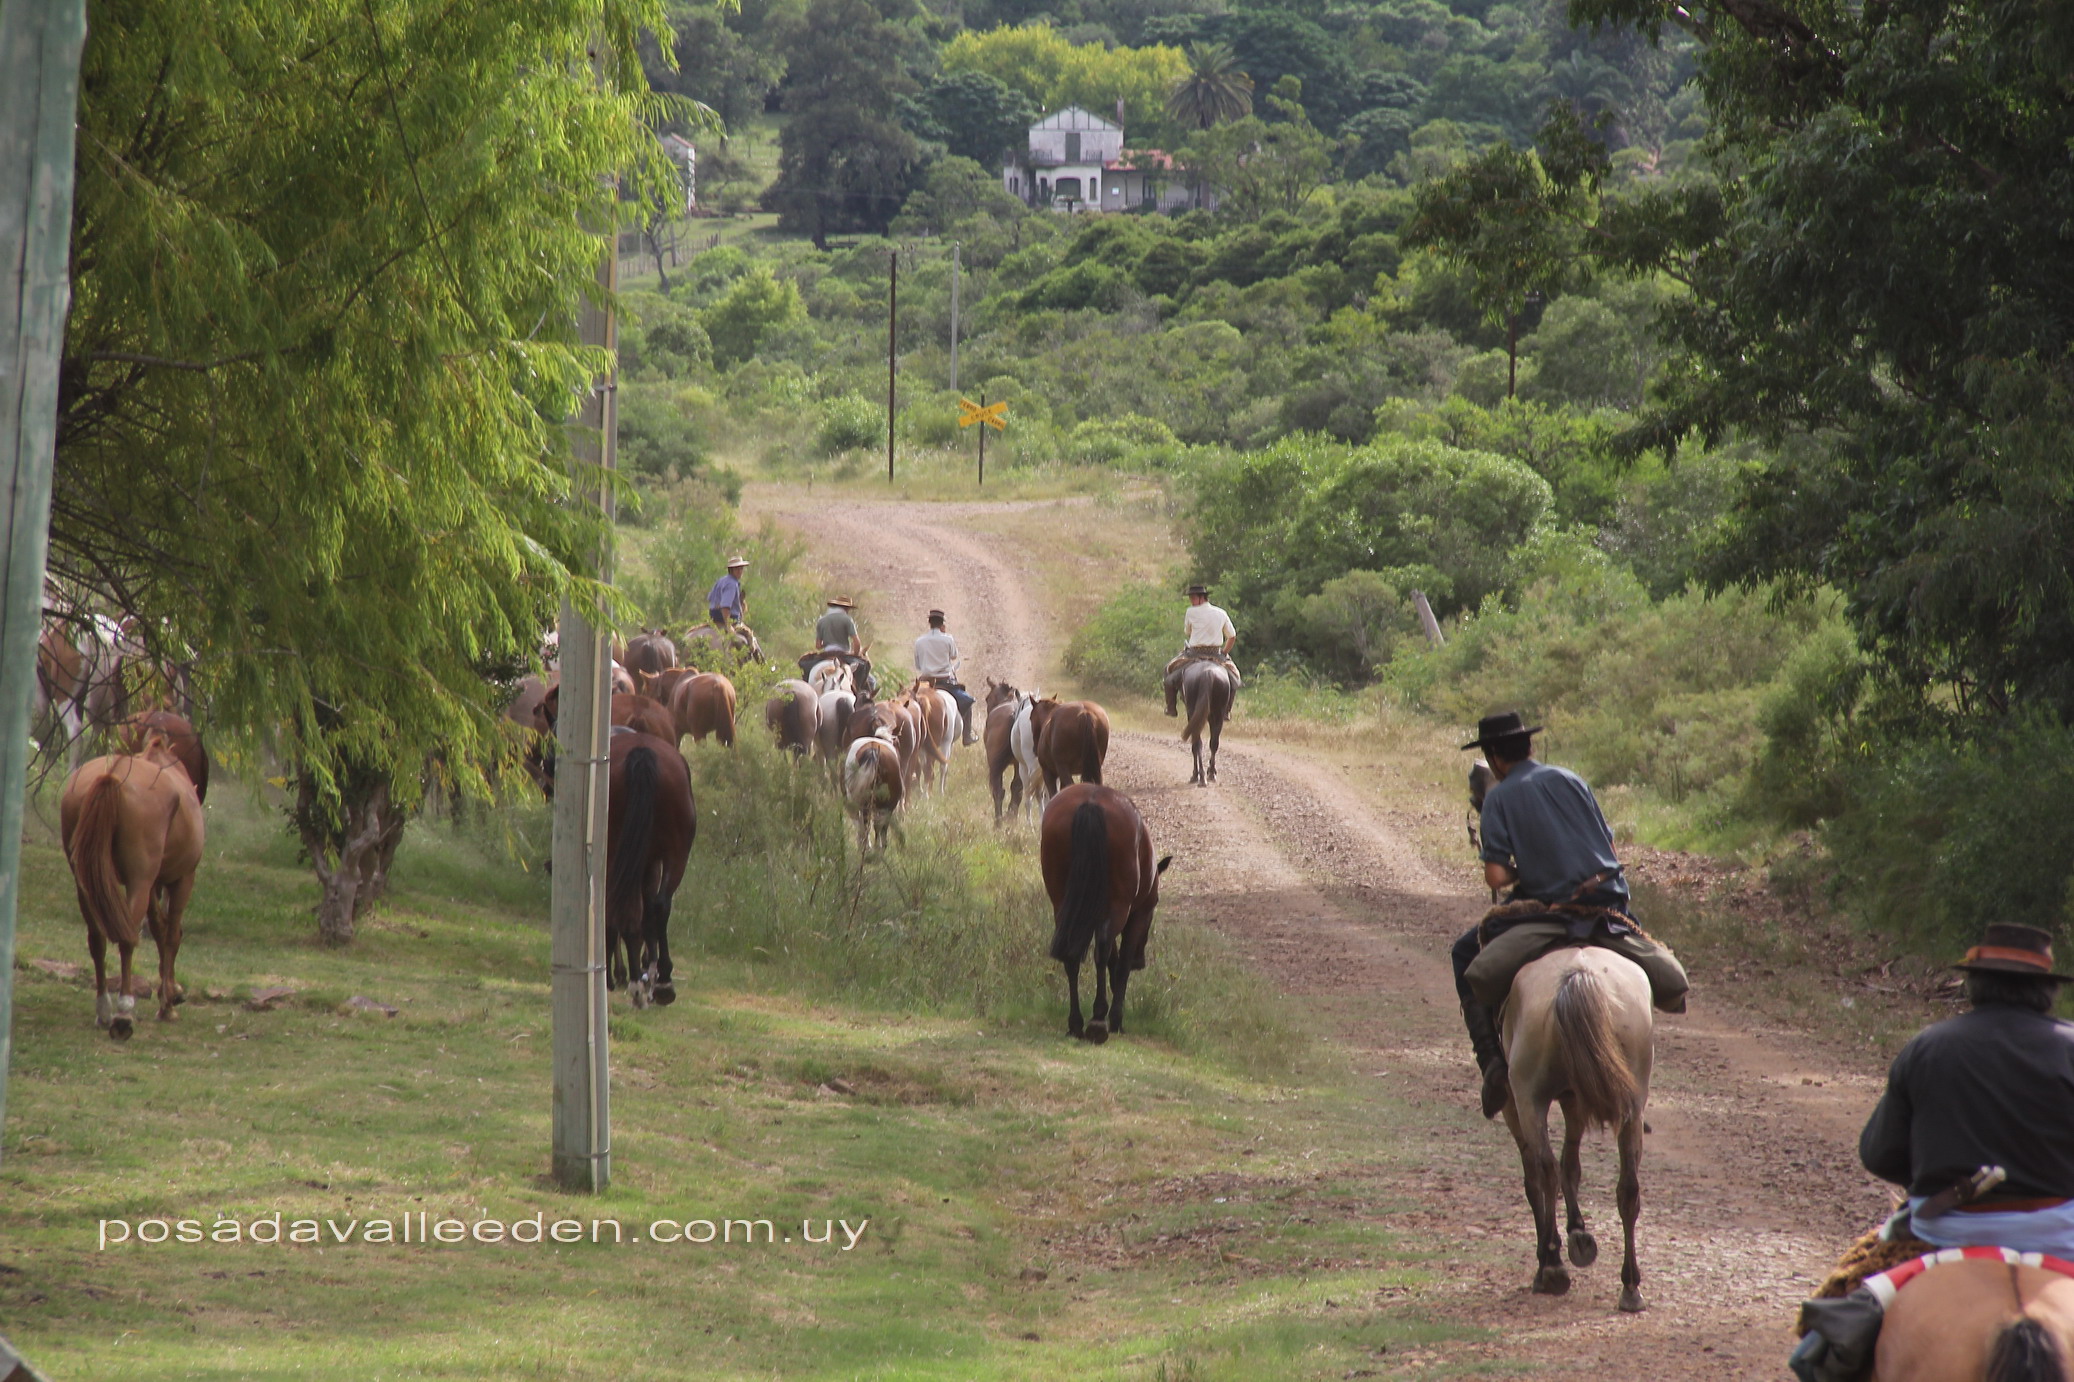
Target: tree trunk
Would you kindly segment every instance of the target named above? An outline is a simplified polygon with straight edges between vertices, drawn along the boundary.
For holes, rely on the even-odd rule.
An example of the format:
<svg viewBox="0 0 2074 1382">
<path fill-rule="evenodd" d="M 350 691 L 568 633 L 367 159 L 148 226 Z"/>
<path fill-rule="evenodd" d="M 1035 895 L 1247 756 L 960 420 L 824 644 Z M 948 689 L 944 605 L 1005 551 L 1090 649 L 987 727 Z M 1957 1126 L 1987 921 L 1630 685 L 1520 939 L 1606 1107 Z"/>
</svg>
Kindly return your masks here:
<svg viewBox="0 0 2074 1382">
<path fill-rule="evenodd" d="M 320 937 L 327 945 L 342 946 L 353 942 L 357 921 L 366 908 L 386 891 L 388 872 L 409 814 L 393 800 L 387 777 L 349 772 L 341 820 L 331 823 L 320 809 L 314 782 L 307 774 L 303 777 L 295 816 L 300 837 L 321 888 L 316 916 Z"/>
</svg>

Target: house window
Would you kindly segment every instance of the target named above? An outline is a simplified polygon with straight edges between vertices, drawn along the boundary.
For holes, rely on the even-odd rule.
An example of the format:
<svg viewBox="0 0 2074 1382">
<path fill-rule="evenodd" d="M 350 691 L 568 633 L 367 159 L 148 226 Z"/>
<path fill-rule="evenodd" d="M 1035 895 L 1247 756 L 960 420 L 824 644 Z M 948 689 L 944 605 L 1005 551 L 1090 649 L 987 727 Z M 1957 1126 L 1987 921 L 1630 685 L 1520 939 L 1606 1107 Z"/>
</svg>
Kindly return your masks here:
<svg viewBox="0 0 2074 1382">
<path fill-rule="evenodd" d="M 1077 132 L 1068 132 L 1065 136 L 1065 162 L 1079 162 L 1081 157 L 1081 134 Z"/>
<path fill-rule="evenodd" d="M 1058 198 L 1071 201 L 1081 201 L 1081 180 L 1077 177 L 1061 177 L 1055 184 L 1055 190 Z"/>
</svg>

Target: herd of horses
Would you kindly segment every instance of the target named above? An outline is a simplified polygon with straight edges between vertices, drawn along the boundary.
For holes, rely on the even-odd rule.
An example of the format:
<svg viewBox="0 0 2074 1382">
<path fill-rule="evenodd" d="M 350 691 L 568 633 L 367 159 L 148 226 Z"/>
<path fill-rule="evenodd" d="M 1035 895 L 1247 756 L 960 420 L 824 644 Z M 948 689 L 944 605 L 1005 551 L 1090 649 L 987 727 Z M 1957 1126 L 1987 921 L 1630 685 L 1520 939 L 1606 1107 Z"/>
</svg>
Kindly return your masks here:
<svg viewBox="0 0 2074 1382">
<path fill-rule="evenodd" d="M 73 765 L 60 798 L 61 833 L 93 959 L 96 1021 L 118 1041 L 132 1036 L 137 996 L 156 994 L 160 1019 L 172 1021 L 183 996 L 173 972 L 204 843 L 209 760 L 174 681 L 162 679 L 136 712 L 122 625 L 97 619 L 84 640 L 48 629 L 38 647 L 37 723 L 55 721 L 66 733 Z M 1624 1236 L 1619 1309 L 1643 1309 L 1635 1247 L 1640 1165 L 1653 1056 L 1653 1012 L 1648 980 L 1636 964 L 1608 950 L 1572 945 L 1522 967 L 1500 1016 L 1512 1087 L 1504 1118 L 1519 1151 L 1536 1237 L 1535 1293 L 1567 1292 L 1571 1268 L 1592 1266 L 1599 1249 L 1579 1206 L 1582 1137 L 1593 1126 L 1610 1129 L 1618 1147 L 1617 1205 Z M 1038 861 L 1055 923 L 1048 955 L 1063 966 L 1069 993 L 1068 1033 L 1093 1044 L 1122 1031 L 1129 976 L 1142 968 L 1168 857 L 1157 857 L 1145 820 L 1129 797 L 1102 782 L 1112 727 L 1103 707 L 987 681 L 980 738 L 997 825 L 1038 814 Z M 696 835 L 697 811 L 682 738 L 736 744 L 736 687 L 727 675 L 686 665 L 669 637 L 651 629 L 613 650 L 606 879 L 607 983 L 638 1007 L 675 1000 L 667 923 Z M 894 816 L 919 794 L 942 791 L 960 741 L 960 710 L 947 690 L 922 677 L 883 699 L 860 660 L 833 655 L 803 660 L 803 677 L 779 683 L 765 705 L 765 724 L 783 750 L 822 762 L 856 825 L 859 857 L 887 849 Z M 1934 1267 L 1894 1302 L 1869 1377 L 1881 1382 L 2070 1382 L 2064 1363 L 2074 1339 L 2074 1280 L 2038 1268 L 1967 1261 Z M 1195 785 L 1210 784 L 1233 691 L 1217 663 L 1197 662 L 1181 672 Z M 529 767 L 550 796 L 560 685 L 551 676 L 524 680 L 505 714 L 537 738 Z M 760 650 L 708 629 L 693 632 L 703 658 L 761 658 Z M 158 947 L 158 983 L 138 986 L 132 958 L 147 929 Z M 79 763 L 79 747 L 96 727 L 114 733 L 116 750 Z M 1079 976 L 1091 956 L 1097 980 L 1093 1006 L 1083 1021 Z M 1560 1152 L 1551 1140 L 1551 1109 L 1565 1115 Z M 1471 774 L 1472 805 L 1490 783 Z M 119 961 L 112 985 L 106 960 L 111 944 Z"/>
</svg>

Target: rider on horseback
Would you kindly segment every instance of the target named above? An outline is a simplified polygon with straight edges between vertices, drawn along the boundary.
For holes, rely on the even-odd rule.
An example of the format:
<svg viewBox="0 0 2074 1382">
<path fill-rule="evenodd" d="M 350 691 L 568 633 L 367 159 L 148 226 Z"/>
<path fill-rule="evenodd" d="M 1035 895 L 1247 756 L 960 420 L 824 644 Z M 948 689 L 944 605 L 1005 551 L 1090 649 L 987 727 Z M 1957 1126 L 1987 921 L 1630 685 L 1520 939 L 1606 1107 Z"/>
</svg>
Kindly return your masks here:
<svg viewBox="0 0 2074 1382">
<path fill-rule="evenodd" d="M 815 624 L 815 650 L 797 659 L 803 675 L 809 674 L 816 664 L 832 659 L 850 666 L 859 690 L 875 690 L 877 684 L 871 673 L 871 662 L 865 657 L 857 626 L 851 612 L 856 606 L 842 595 L 828 598 L 826 609 Z"/>
<path fill-rule="evenodd" d="M 1613 835 L 1588 784 L 1572 771 L 1534 760 L 1532 738 L 1542 727 L 1526 727 L 1517 712 L 1505 712 L 1481 719 L 1477 738 L 1462 748 L 1483 748 L 1496 780 L 1483 801 L 1481 857 L 1492 893 L 1511 886 L 1510 902 L 1541 904 L 1523 910 L 1570 925 L 1572 939 L 1609 945 L 1649 970 L 1658 1006 L 1683 1012 L 1683 978 L 1674 961 L 1635 927 L 1629 914 L 1629 891 L 1613 849 Z M 1469 970 L 1486 943 L 1487 918 L 1455 940 L 1451 953 L 1458 994 L 1478 1065 L 1483 1073 L 1482 1105 L 1486 1118 L 1496 1117 L 1510 1099 L 1509 1069 L 1497 1022 L 1499 1004 L 1479 1001 Z"/>
<path fill-rule="evenodd" d="M 928 611 L 929 631 L 916 640 L 914 646 L 914 663 L 918 677 L 931 679 L 936 687 L 950 694 L 959 707 L 962 727 L 962 743 L 967 746 L 976 742 L 971 722 L 974 701 L 958 678 L 960 657 L 955 639 L 947 630 L 945 612 L 939 609 Z"/>
<path fill-rule="evenodd" d="M 1242 681 L 1229 653 L 1237 640 L 1235 629 L 1226 611 L 1208 602 L 1208 588 L 1200 583 L 1190 585 L 1186 591 L 1190 604 L 1184 615 L 1184 650 L 1167 664 L 1164 673 L 1166 715 L 1177 716 L 1177 699 L 1181 685 L 1183 669 L 1192 661 L 1203 660 L 1219 662 L 1227 671 L 1234 697 Z"/>
<path fill-rule="evenodd" d="M 746 623 L 745 597 L 740 577 L 750 563 L 746 558 L 738 556 L 727 563 L 726 572 L 710 589 L 708 599 L 709 620 L 723 637 L 732 637 L 734 626 Z"/>
<path fill-rule="evenodd" d="M 1873 1175 L 1907 1188 L 1915 1236 L 1938 1247 L 1995 1246 L 2074 1260 L 2074 1024 L 2051 1016 L 2060 985 L 2074 980 L 2054 972 L 2049 932 L 2027 926 L 1994 922 L 1960 965 L 1972 1010 L 1924 1029 L 1905 1046 L 1891 1067 L 1889 1085 L 1860 1136 L 1860 1160 Z M 2000 1166 L 2008 1174 L 1998 1187 L 1977 1200 L 1944 1213 L 1924 1212 L 1923 1203 L 1985 1167 Z"/>
</svg>

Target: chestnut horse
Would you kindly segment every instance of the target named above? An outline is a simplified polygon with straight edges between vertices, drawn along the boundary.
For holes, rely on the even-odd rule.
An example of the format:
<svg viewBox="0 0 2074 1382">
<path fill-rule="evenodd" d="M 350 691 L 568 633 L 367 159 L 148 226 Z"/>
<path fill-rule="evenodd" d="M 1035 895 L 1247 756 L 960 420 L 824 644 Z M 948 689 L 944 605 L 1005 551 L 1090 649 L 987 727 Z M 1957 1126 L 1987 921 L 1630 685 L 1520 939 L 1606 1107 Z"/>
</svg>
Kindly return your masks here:
<svg viewBox="0 0 2074 1382">
<path fill-rule="evenodd" d="M 639 694 L 646 695 L 665 705 L 670 705 L 675 689 L 684 680 L 699 673 L 697 668 L 688 666 L 676 666 L 655 674 L 635 673 Z"/>
<path fill-rule="evenodd" d="M 729 678 L 716 673 L 699 673 L 677 682 L 669 707 L 673 719 L 676 738 L 688 735 L 697 743 L 712 735 L 724 747 L 732 747 L 735 740 L 736 691 Z"/>
<path fill-rule="evenodd" d="M 957 745 L 961 719 L 956 701 L 947 692 L 937 688 L 932 678 L 918 676 L 900 699 L 916 721 L 918 759 L 913 768 L 913 776 L 925 787 L 931 785 L 932 774 L 937 791 L 947 785 L 949 761 Z"/>
<path fill-rule="evenodd" d="M 1105 709 L 1091 700 L 1058 704 L 1036 737 L 1036 754 L 1048 796 L 1073 783 L 1076 772 L 1086 782 L 1099 784 L 1110 738 L 1110 724 Z"/>
<path fill-rule="evenodd" d="M 609 764 L 606 905 L 607 989 L 626 987 L 634 1007 L 667 1006 L 676 999 L 667 930 L 674 894 L 682 880 L 696 831 L 696 810 L 687 767 L 673 740 L 622 728 L 613 730 Z"/>
<path fill-rule="evenodd" d="M 209 780 L 209 759 L 198 733 L 187 719 L 170 711 L 154 710 L 133 717 L 124 725 L 121 740 L 124 750 L 131 755 L 141 755 L 154 734 L 158 735 L 185 772 L 194 788 L 197 801 L 205 804 Z"/>
<path fill-rule="evenodd" d="M 1569 1262 L 1587 1268 L 1597 1259 L 1597 1245 L 1577 1205 L 1581 1176 L 1580 1141 L 1589 1125 L 1615 1128 L 1619 1152 L 1617 1202 L 1625 1236 L 1620 1311 L 1643 1310 L 1633 1232 L 1640 1209 L 1639 1167 L 1653 1054 L 1652 996 L 1648 978 L 1638 965 L 1613 951 L 1597 947 L 1567 947 L 1546 954 L 1519 970 L 1501 1014 L 1502 1035 L 1509 1061 L 1511 1094 L 1504 1116 L 1520 1152 L 1528 1197 L 1536 1224 L 1538 1265 L 1532 1288 L 1535 1293 L 1562 1295 L 1570 1286 L 1556 1217 L 1558 1189 L 1567 1212 Z M 1560 1103 L 1566 1123 L 1560 1165 L 1550 1143 L 1549 1106 Z"/>
<path fill-rule="evenodd" d="M 132 958 L 148 918 L 159 957 L 159 1019 L 172 1021 L 179 994 L 174 975 L 184 916 L 203 854 L 204 816 L 192 782 L 162 734 L 147 735 L 142 754 L 102 756 L 85 763 L 66 780 L 61 802 L 61 840 L 72 871 L 95 971 L 96 1021 L 118 1041 L 133 1035 Z M 119 954 L 119 979 L 112 1001 L 106 975 L 106 948 L 113 941 Z"/>
<path fill-rule="evenodd" d="M 1234 692 L 1230 676 L 1221 663 L 1196 659 L 1183 670 L 1180 690 L 1187 710 L 1187 720 L 1181 736 L 1191 743 L 1193 758 L 1193 772 L 1190 780 L 1193 785 L 1204 786 L 1216 781 L 1216 760 L 1223 726 L 1229 714 Z M 1203 753 L 1203 731 L 1208 726 L 1210 749 L 1206 775 Z"/>
<path fill-rule="evenodd" d="M 1985 1260 L 1970 1260 L 1933 1266 L 1902 1288 L 1887 1309 L 1876 1347 L 1872 1382 L 2069 1382 L 2068 1362 L 2074 1359 L 2074 1278 L 2043 1268 Z"/>
<path fill-rule="evenodd" d="M 1040 862 L 1046 889 L 1054 909 L 1055 929 L 1049 954 L 1064 965 L 1070 994 L 1069 1034 L 1098 1045 L 1113 1031 L 1122 1034 L 1124 1001 L 1129 974 L 1145 966 L 1145 952 L 1161 876 L 1171 862 L 1171 855 L 1155 861 L 1149 833 L 1133 803 L 1121 793 L 1099 784 L 1083 783 L 1066 787 L 1047 803 L 1040 826 Z M 1079 969 L 1092 943 L 1098 988 L 1090 1021 L 1083 1027 L 1078 991 Z"/>
</svg>

